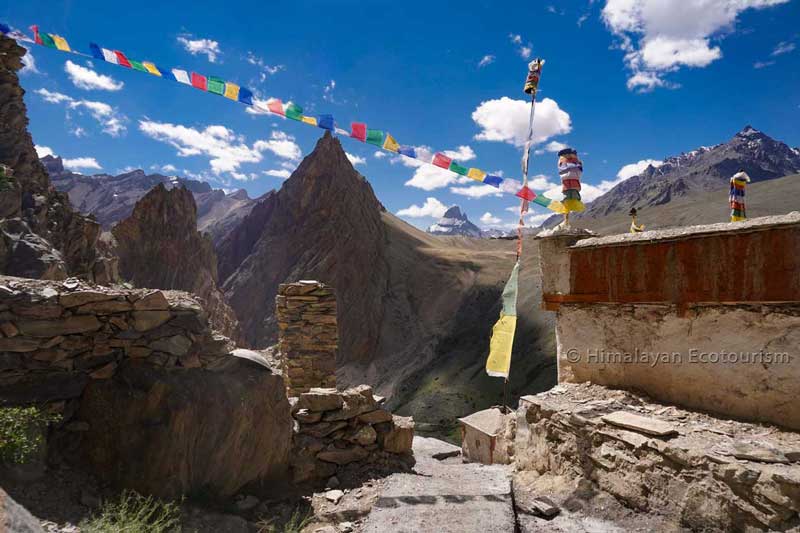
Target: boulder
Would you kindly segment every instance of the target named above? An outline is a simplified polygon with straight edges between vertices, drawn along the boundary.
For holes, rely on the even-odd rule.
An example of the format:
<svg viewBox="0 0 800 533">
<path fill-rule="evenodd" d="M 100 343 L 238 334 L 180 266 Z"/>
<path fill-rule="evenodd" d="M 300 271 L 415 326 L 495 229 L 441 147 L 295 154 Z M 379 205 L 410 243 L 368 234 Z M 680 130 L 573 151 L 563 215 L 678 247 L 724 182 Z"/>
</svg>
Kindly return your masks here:
<svg viewBox="0 0 800 533">
<path fill-rule="evenodd" d="M 376 410 L 378 406 L 373 396 L 371 387 L 362 384 L 361 386 L 344 391 L 341 395 L 343 399 L 343 404 L 341 408 L 337 410 L 325 413 L 323 417 L 323 421 L 327 421 L 348 420 L 362 414 Z"/>
<path fill-rule="evenodd" d="M 343 404 L 343 399 L 339 392 L 334 388 L 313 388 L 308 392 L 301 394 L 298 404 L 298 409 L 306 409 L 311 412 L 328 411 L 332 411 L 341 408 Z"/>
<path fill-rule="evenodd" d="M 258 480 L 276 483 L 285 479 L 292 436 L 292 423 L 283 378 L 266 368 L 243 358 L 227 357 L 209 369 L 194 368 L 180 369 L 156 368 L 140 360 L 125 360 L 111 379 L 93 380 L 86 388 L 77 418 L 90 424 L 89 430 L 83 434 L 81 463 L 94 474 L 120 488 L 124 487 L 165 498 L 176 498 L 190 493 L 229 498 L 246 484 Z"/>
<path fill-rule="evenodd" d="M 35 517 L 23 507 L 17 503 L 4 491 L 0 487 L 0 531 L 12 533 L 44 533 L 44 531 Z"/>
</svg>

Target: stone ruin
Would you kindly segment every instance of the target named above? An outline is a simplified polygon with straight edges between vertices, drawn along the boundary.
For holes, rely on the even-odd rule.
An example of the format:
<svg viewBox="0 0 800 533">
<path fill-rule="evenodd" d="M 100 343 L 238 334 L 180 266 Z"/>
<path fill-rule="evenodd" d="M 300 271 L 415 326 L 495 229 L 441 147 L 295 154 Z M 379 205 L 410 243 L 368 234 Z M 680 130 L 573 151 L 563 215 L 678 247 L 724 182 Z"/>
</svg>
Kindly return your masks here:
<svg viewBox="0 0 800 533">
<path fill-rule="evenodd" d="M 322 388 L 336 387 L 336 356 L 338 340 L 336 297 L 333 289 L 317 281 L 301 281 L 296 283 L 280 284 L 276 299 L 276 314 L 279 330 L 278 348 L 288 390 L 290 396 L 297 396 L 315 387 Z"/>
<path fill-rule="evenodd" d="M 379 406 L 383 399 L 374 396 L 370 386 L 363 385 L 342 391 L 334 389 L 314 388 L 293 399 L 293 416 L 297 424 L 295 431 L 292 458 L 292 476 L 295 483 L 324 481 L 335 475 L 341 476 L 344 468 L 380 468 L 393 469 L 406 467 L 409 463 L 414 433 L 414 423 L 411 418 L 394 415 Z"/>
</svg>

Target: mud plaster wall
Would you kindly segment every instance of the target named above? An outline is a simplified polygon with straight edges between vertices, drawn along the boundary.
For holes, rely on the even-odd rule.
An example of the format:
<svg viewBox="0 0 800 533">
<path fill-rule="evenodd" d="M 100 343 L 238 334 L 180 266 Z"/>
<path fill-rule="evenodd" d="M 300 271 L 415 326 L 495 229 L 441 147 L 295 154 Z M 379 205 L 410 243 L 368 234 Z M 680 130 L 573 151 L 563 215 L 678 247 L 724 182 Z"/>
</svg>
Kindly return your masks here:
<svg viewBox="0 0 800 533">
<path fill-rule="evenodd" d="M 543 295 L 545 307 L 557 311 L 556 328 L 559 382 L 587 382 L 640 391 L 665 402 L 749 420 L 770 422 L 800 430 L 800 411 L 795 404 L 800 384 L 800 216 L 794 214 L 740 224 L 723 224 L 640 234 L 586 239 L 574 245 L 566 240 L 547 239 L 553 248 L 548 257 L 542 245 L 543 286 L 556 289 Z M 565 251 L 570 265 L 563 264 Z"/>
</svg>

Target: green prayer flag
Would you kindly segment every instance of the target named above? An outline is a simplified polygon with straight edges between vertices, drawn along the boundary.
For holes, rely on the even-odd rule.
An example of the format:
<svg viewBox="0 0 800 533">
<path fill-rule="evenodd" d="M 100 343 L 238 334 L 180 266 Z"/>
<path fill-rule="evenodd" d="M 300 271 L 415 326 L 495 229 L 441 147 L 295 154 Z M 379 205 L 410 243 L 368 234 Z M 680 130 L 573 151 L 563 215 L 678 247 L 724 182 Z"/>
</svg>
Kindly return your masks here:
<svg viewBox="0 0 800 533">
<path fill-rule="evenodd" d="M 207 91 L 219 95 L 223 95 L 225 88 L 225 81 L 220 78 L 211 76 L 207 80 Z"/>
<path fill-rule="evenodd" d="M 42 45 L 52 48 L 57 48 L 56 44 L 54 40 L 49 34 L 43 33 L 39 35 L 42 42 Z"/>
<path fill-rule="evenodd" d="M 366 142 L 377 146 L 382 147 L 384 139 L 384 132 L 380 130 L 367 129 Z"/>
<path fill-rule="evenodd" d="M 136 70 L 144 72 L 148 72 L 141 62 L 134 60 L 129 60 L 132 68 Z"/>
<path fill-rule="evenodd" d="M 285 112 L 286 117 L 295 120 L 300 121 L 303 115 L 303 111 L 301 107 L 292 103 L 287 105 Z"/>
<path fill-rule="evenodd" d="M 469 169 L 460 165 L 459 165 L 455 162 L 451 162 L 451 164 L 449 168 L 449 170 L 454 172 L 458 174 L 466 176 L 468 174 L 469 170 Z"/>
</svg>

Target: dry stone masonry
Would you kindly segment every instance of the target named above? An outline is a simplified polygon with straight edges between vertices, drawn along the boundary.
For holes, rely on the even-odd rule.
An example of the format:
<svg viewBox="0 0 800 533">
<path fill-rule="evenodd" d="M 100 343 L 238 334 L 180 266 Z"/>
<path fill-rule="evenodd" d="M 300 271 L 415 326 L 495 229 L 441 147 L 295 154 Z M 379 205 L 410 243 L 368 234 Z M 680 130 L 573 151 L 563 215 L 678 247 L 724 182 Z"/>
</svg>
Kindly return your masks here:
<svg viewBox="0 0 800 533">
<path fill-rule="evenodd" d="M 336 387 L 336 355 L 338 340 L 336 298 L 333 288 L 316 281 L 301 281 L 296 283 L 280 284 L 276 299 L 276 313 L 279 329 L 279 341 L 278 346 L 290 397 L 295 396 L 316 387 Z"/>
<path fill-rule="evenodd" d="M 381 408 L 371 388 L 365 384 L 345 391 L 328 388 L 313 388 L 296 398 L 292 411 L 296 424 L 292 457 L 292 468 L 293 480 L 298 483 L 325 480 L 340 473 L 342 468 L 350 466 L 370 466 L 390 468 L 394 465 L 401 464 L 410 457 L 414 432 L 414 421 L 409 417 L 397 416 Z"/>
<path fill-rule="evenodd" d="M 161 367 L 200 367 L 230 352 L 233 347 L 228 339 L 210 332 L 205 311 L 193 297 L 184 292 L 143 289 L 120 289 L 85 284 L 76 279 L 69 279 L 63 282 L 31 280 L 0 275 L 0 400 L 4 403 L 24 403 L 63 400 L 79 396 L 90 379 L 106 379 L 112 377 L 120 363 L 126 359 L 140 359 Z"/>
</svg>

